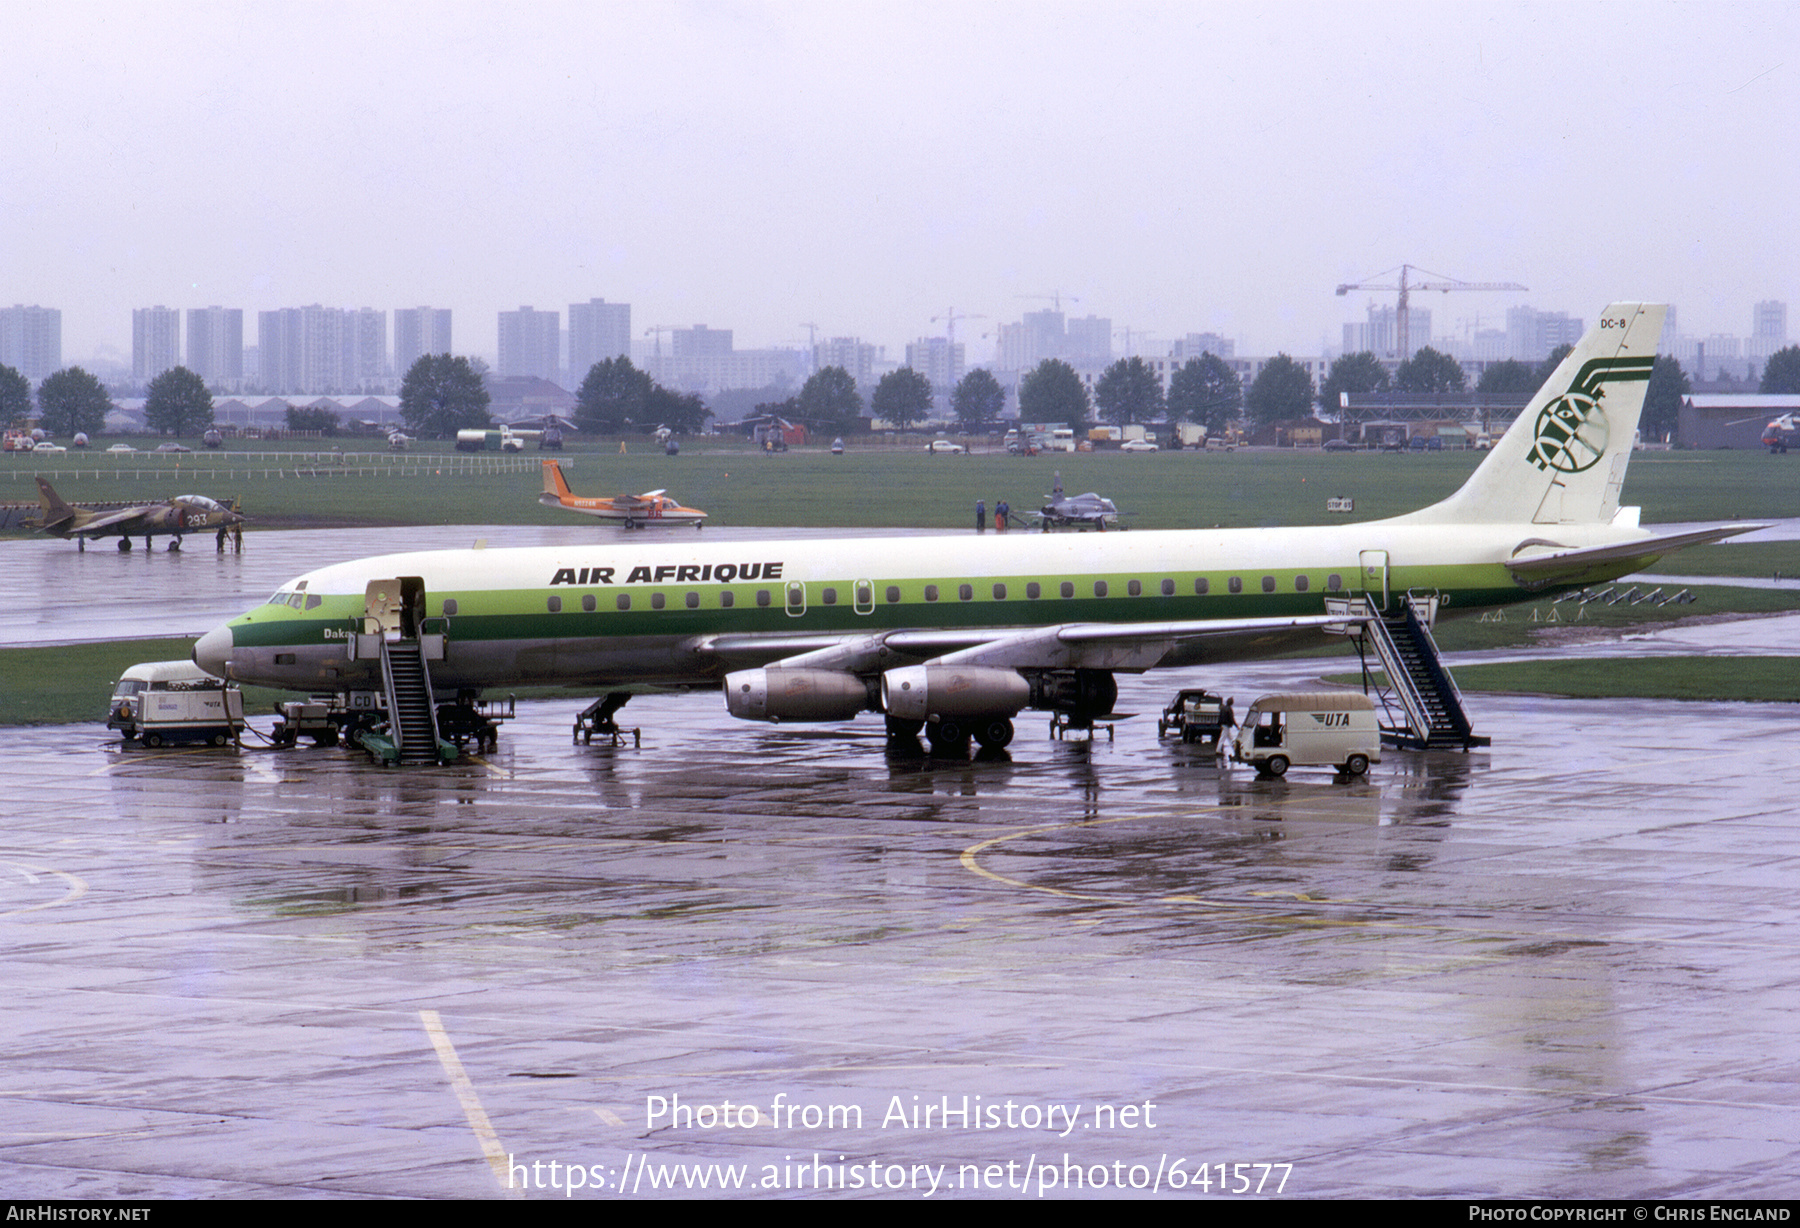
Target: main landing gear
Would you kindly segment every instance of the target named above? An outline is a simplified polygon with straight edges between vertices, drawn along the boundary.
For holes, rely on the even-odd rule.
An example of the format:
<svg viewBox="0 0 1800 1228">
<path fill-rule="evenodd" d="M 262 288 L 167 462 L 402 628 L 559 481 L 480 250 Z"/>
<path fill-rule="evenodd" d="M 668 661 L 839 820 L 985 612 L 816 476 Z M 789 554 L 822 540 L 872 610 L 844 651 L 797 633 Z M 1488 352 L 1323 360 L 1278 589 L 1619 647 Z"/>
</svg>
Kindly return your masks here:
<svg viewBox="0 0 1800 1228">
<path fill-rule="evenodd" d="M 968 721 L 946 718 L 924 726 L 934 754 L 945 755 L 966 755 L 971 738 L 985 751 L 1000 751 L 1010 744 L 1015 732 L 1013 722 L 1006 718 L 980 719 Z M 890 719 L 890 737 L 893 724 Z"/>
</svg>

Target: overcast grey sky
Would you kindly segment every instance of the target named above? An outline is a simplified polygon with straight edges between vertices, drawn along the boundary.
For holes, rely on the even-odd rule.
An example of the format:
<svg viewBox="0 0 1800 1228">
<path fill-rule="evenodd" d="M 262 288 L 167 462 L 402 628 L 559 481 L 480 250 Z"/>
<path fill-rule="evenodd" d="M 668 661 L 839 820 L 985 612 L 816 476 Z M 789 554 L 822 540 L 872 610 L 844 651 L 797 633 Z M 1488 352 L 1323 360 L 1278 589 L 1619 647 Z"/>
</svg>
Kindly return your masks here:
<svg viewBox="0 0 1800 1228">
<path fill-rule="evenodd" d="M 1253 353 L 1333 347 L 1372 296 L 1332 291 L 1408 262 L 1460 279 L 1525 282 L 1529 295 L 1426 295 L 1439 335 L 1521 303 L 1591 318 L 1615 297 L 1674 302 L 1683 333 L 1747 333 L 1755 300 L 1800 301 L 1795 234 L 1800 6 L 1789 3 L 1460 4 L 780 3 L 11 3 L 0 17 L 10 62 L 0 81 L 8 153 L 0 167 L 0 300 L 62 308 L 65 362 L 109 345 L 128 351 L 133 306 L 451 306 L 459 351 L 492 353 L 498 309 L 558 309 L 595 296 L 632 303 L 634 323 L 732 327 L 740 347 L 804 340 L 803 320 L 891 347 L 932 332 L 947 308 L 989 317 L 960 326 L 974 359 L 992 348 L 978 337 L 1062 291 L 1066 310 L 1165 338 L 1218 329 Z"/>
</svg>

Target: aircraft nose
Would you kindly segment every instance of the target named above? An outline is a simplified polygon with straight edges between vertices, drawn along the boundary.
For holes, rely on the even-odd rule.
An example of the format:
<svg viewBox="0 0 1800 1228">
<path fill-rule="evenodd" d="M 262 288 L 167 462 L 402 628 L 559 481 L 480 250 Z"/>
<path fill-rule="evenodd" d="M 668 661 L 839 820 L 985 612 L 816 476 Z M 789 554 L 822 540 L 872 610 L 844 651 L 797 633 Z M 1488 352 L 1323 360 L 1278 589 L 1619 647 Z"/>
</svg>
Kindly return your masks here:
<svg viewBox="0 0 1800 1228">
<path fill-rule="evenodd" d="M 193 660 L 200 668 L 219 678 L 227 678 L 231 652 L 234 646 L 233 634 L 228 626 L 221 626 L 205 634 L 196 641 L 193 652 Z"/>
</svg>

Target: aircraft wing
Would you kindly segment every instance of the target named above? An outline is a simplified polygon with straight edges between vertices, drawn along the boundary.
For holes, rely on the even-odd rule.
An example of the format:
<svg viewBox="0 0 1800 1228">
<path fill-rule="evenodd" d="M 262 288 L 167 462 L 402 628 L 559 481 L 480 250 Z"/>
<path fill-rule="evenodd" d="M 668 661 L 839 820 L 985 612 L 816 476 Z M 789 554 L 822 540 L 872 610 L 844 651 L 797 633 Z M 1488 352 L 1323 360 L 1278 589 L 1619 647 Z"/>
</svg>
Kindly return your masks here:
<svg viewBox="0 0 1800 1228">
<path fill-rule="evenodd" d="M 927 662 L 1033 669 L 1103 669 L 1136 672 L 1171 664 L 1263 656 L 1308 642 L 1328 629 L 1342 629 L 1359 620 L 1332 615 L 1123 623 L 1082 623 L 980 630 L 902 630 L 871 635 L 707 636 L 688 645 L 692 651 L 714 655 L 728 669 L 773 665 L 869 673 L 896 666 Z"/>
<path fill-rule="evenodd" d="M 1588 572 L 1619 563 L 1653 559 L 1691 546 L 1715 542 L 1764 527 L 1761 523 L 1725 526 L 1657 536 L 1623 543 L 1583 548 L 1565 548 L 1545 539 L 1535 539 L 1522 543 L 1505 565 L 1519 582 L 1529 587 L 1578 580 Z"/>
<path fill-rule="evenodd" d="M 139 506 L 96 515 L 81 526 L 68 530 L 77 535 L 91 536 L 105 533 L 118 527 L 123 524 L 142 518 L 150 508 L 143 506 Z"/>
</svg>

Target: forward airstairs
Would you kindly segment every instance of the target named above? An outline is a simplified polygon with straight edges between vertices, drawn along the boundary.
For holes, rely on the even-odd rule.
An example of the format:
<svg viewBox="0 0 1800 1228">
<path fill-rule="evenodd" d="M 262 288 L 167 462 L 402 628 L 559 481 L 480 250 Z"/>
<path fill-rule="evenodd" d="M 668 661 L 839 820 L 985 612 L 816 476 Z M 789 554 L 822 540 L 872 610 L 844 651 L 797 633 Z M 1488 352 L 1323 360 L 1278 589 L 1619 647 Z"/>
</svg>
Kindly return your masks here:
<svg viewBox="0 0 1800 1228">
<path fill-rule="evenodd" d="M 459 755 L 456 746 L 440 737 L 437 710 L 420 640 L 408 639 L 381 640 L 381 673 L 388 717 L 385 729 L 360 729 L 354 736 L 364 749 L 387 765 L 430 764 L 453 761 Z"/>
</svg>

